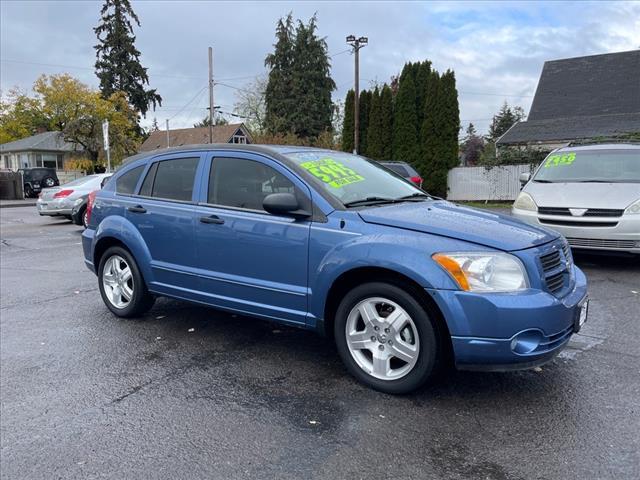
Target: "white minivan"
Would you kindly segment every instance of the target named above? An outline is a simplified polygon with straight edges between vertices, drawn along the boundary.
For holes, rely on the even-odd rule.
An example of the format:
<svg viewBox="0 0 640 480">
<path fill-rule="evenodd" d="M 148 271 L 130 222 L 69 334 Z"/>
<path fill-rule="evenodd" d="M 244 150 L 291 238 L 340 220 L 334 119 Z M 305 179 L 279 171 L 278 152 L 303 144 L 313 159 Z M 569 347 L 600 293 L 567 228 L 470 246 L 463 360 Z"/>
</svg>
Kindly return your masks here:
<svg viewBox="0 0 640 480">
<path fill-rule="evenodd" d="M 603 144 L 561 148 L 550 153 L 533 174 L 522 174 L 520 180 L 524 187 L 511 208 L 513 216 L 530 224 L 549 227 L 563 234 L 572 248 L 579 249 L 618 251 L 640 254 L 640 144 Z"/>
</svg>

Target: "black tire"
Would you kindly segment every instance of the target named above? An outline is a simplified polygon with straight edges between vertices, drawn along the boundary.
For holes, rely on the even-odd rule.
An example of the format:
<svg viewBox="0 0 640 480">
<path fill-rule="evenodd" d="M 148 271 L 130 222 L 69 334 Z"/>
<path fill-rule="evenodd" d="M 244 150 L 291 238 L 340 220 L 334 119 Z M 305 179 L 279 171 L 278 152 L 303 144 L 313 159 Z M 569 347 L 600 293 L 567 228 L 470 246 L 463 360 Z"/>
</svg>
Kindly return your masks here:
<svg viewBox="0 0 640 480">
<path fill-rule="evenodd" d="M 25 198 L 31 198 L 34 196 L 34 192 L 31 186 L 29 185 L 25 185 L 24 188 L 24 192 Z"/>
<path fill-rule="evenodd" d="M 127 318 L 139 317 L 145 314 L 153 305 L 155 301 L 155 297 L 149 293 L 145 281 L 133 256 L 125 249 L 119 246 L 113 246 L 106 250 L 100 259 L 98 270 L 98 280 L 100 292 L 103 300 L 108 309 L 118 317 Z M 115 255 L 125 259 L 131 270 L 133 285 L 133 295 L 127 306 L 123 308 L 116 308 L 107 297 L 103 281 L 104 268 L 107 261 Z"/>
<path fill-rule="evenodd" d="M 84 226 L 86 229 L 86 225 L 84 225 L 84 217 L 86 210 L 86 205 L 83 205 L 78 212 L 72 215 L 72 220 L 74 224 L 80 226 Z"/>
<path fill-rule="evenodd" d="M 88 228 L 88 221 L 87 208 L 85 205 L 81 210 L 80 214 L 81 222 L 82 225 L 85 229 Z"/>
<path fill-rule="evenodd" d="M 55 180 L 52 177 L 48 176 L 49 177 L 45 177 L 42 181 L 42 183 L 46 188 L 50 188 L 55 186 L 56 184 Z"/>
<path fill-rule="evenodd" d="M 337 310 L 334 325 L 334 336 L 338 352 L 343 362 L 351 374 L 358 380 L 368 386 L 385 393 L 394 394 L 404 394 L 415 390 L 425 384 L 435 373 L 439 357 L 443 349 L 439 342 L 436 327 L 428 313 L 415 296 L 410 293 L 411 289 L 384 282 L 374 282 L 360 285 L 351 290 L 342 300 Z M 374 377 L 360 367 L 353 357 L 347 344 L 346 333 L 347 320 L 350 312 L 360 301 L 373 297 L 383 297 L 396 303 L 406 311 L 414 322 L 419 337 L 420 347 L 417 360 L 412 369 L 401 378 L 390 380 L 385 380 Z"/>
</svg>

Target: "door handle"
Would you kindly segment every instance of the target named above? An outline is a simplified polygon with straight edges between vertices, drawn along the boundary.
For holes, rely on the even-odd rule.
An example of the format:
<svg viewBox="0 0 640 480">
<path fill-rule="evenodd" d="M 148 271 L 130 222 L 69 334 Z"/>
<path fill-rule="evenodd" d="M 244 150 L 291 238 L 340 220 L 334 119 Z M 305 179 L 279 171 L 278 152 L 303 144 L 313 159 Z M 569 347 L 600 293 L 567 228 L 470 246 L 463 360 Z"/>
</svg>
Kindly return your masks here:
<svg viewBox="0 0 640 480">
<path fill-rule="evenodd" d="M 147 211 L 145 208 L 139 205 L 132 207 L 128 207 L 128 209 L 127 210 L 134 213 L 146 213 Z"/>
<path fill-rule="evenodd" d="M 220 225 L 225 223 L 225 221 L 217 216 L 216 215 L 212 215 L 210 216 L 200 217 L 200 221 L 201 223 L 210 224 L 216 224 Z"/>
</svg>

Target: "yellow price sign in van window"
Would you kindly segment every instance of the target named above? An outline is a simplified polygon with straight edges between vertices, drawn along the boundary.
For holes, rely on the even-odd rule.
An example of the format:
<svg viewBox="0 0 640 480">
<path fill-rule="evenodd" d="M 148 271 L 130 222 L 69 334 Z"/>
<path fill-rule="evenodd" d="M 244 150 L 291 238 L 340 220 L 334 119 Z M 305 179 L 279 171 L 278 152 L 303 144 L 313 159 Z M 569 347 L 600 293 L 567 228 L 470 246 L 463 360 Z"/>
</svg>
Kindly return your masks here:
<svg viewBox="0 0 640 480">
<path fill-rule="evenodd" d="M 347 185 L 359 182 L 365 179 L 352 169 L 347 167 L 341 163 L 331 158 L 325 158 L 320 160 L 304 162 L 300 166 L 323 182 L 334 188 L 340 188 Z"/>
<path fill-rule="evenodd" d="M 545 163 L 545 168 L 561 166 L 567 165 L 571 165 L 574 161 L 577 155 L 573 152 L 568 153 L 556 154 L 549 156 Z"/>
</svg>

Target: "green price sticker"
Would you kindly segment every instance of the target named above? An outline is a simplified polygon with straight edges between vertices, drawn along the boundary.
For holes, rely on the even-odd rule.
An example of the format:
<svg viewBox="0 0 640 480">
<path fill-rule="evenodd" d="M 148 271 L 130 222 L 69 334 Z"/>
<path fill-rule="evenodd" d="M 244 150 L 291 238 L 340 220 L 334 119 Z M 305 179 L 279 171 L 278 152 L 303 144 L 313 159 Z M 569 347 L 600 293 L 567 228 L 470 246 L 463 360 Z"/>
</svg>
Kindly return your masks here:
<svg viewBox="0 0 640 480">
<path fill-rule="evenodd" d="M 550 156 L 545 163 L 545 168 L 561 166 L 566 165 L 571 165 L 574 161 L 577 155 L 573 152 L 570 153 L 556 154 Z"/>
<path fill-rule="evenodd" d="M 365 179 L 355 171 L 336 161 L 330 158 L 325 158 L 320 160 L 304 162 L 300 166 L 324 183 L 334 188 L 340 188 L 347 185 L 359 182 Z"/>
</svg>

